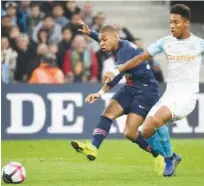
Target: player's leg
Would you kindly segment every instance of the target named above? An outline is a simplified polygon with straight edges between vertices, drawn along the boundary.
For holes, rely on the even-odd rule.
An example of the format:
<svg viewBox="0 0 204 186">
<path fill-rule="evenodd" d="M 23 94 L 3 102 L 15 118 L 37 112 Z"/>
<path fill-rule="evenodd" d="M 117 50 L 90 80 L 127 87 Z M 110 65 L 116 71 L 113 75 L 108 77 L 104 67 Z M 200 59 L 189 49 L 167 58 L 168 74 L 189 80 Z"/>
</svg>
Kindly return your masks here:
<svg viewBox="0 0 204 186">
<path fill-rule="evenodd" d="M 151 121 L 155 129 L 160 129 L 169 118 L 169 120 L 173 119 L 175 120 L 183 118 L 188 116 L 194 109 L 196 104 L 197 96 L 194 94 L 190 94 L 182 93 L 178 94 L 178 92 L 172 93 L 172 92 L 168 94 L 164 94 L 163 101 L 158 107 L 149 114 L 150 118 L 150 123 Z M 181 159 L 181 157 L 174 153 L 169 157 L 165 158 L 166 165 L 164 171 L 164 176 L 169 176 L 174 175 L 175 170 L 176 166 L 180 163 Z M 147 124 L 143 126 L 145 127 L 146 125 L 145 133 L 146 136 L 151 135 L 151 128 Z M 168 137 L 170 136 L 164 135 Z"/>
<path fill-rule="evenodd" d="M 159 93 L 158 96 L 147 92 L 149 90 L 146 90 L 142 95 L 139 91 L 135 92 L 134 93 L 135 96 L 134 97 L 131 104 L 129 112 L 131 113 L 135 113 L 137 115 L 141 116 L 142 118 L 146 118 L 147 115 L 151 109 L 154 103 L 158 100 L 159 96 Z M 153 137 L 155 143 L 151 143 L 152 141 L 149 142 L 147 139 L 147 141 L 152 147 L 156 152 L 163 156 L 164 156 L 165 153 L 161 143 L 159 135 L 156 133 Z"/>
<path fill-rule="evenodd" d="M 164 150 L 165 156 L 166 157 L 171 157 L 173 154 L 171 143 L 169 132 L 169 130 L 167 124 L 169 123 L 167 123 L 161 127 L 160 128 L 156 130 L 156 132 L 159 136 L 160 137 L 160 141 Z"/>
<path fill-rule="evenodd" d="M 99 148 L 102 142 L 106 137 L 109 133 L 113 120 L 122 115 L 124 110 L 123 111 L 123 107 L 119 104 L 117 100 L 113 99 L 111 99 L 108 105 L 104 111 L 101 117 L 99 122 L 94 130 L 93 134 L 92 143 L 97 149 Z"/>
<path fill-rule="evenodd" d="M 142 132 L 145 138 L 147 138 L 151 139 L 156 129 L 161 128 L 164 124 L 173 119 L 177 120 L 185 117 L 194 110 L 196 103 L 196 95 L 188 94 L 182 93 L 184 94 L 179 94 L 176 92 L 175 94 L 171 93 L 173 92 L 169 93 L 167 91 L 158 103 L 153 107 L 148 115 L 148 116 L 143 124 Z M 166 157 L 165 159 L 166 165 L 164 171 L 164 176 L 170 176 L 174 175 L 176 164 L 178 164 L 181 160 L 181 158 L 177 155 L 174 154 L 170 157 Z"/>
<path fill-rule="evenodd" d="M 181 158 L 178 154 L 174 153 L 173 154 L 171 143 L 169 132 L 167 125 L 167 124 L 171 124 L 171 122 L 168 122 L 168 123 L 164 125 L 158 129 L 156 131 L 160 137 L 160 140 L 162 145 L 164 149 L 165 155 L 165 159 L 167 159 L 167 161 L 170 157 L 174 156 L 173 157 L 175 161 L 175 166 L 179 165 L 179 163 L 180 163 L 182 159 Z"/>
<path fill-rule="evenodd" d="M 150 145 L 147 141 L 142 135 L 140 131 L 138 130 L 139 126 L 143 123 L 144 119 L 144 117 L 139 115 L 135 113 L 130 113 L 127 118 L 125 127 L 124 134 L 126 137 L 128 139 L 139 146 L 142 149 L 152 154 L 155 159 L 155 171 L 158 175 L 162 175 L 164 166 L 164 158 L 158 154 L 160 153 L 156 152 L 162 149 L 162 153 L 163 151 L 162 147 L 160 143 L 160 139 L 158 135 L 157 137 L 158 141 L 157 147 L 157 151 Z"/>
<path fill-rule="evenodd" d="M 152 137 L 155 132 L 155 129 L 157 129 L 163 126 L 164 124 L 173 119 L 172 113 L 169 109 L 168 107 L 161 105 L 159 109 L 152 115 L 150 115 L 146 118 L 142 128 L 142 133 L 145 138 L 149 138 Z"/>
<path fill-rule="evenodd" d="M 143 136 L 142 136 L 140 131 L 138 131 L 139 126 L 143 123 L 144 119 L 143 117 L 139 115 L 134 113 L 129 113 L 131 114 L 128 114 L 125 126 L 124 133 L 125 137 L 131 141 L 136 144 L 142 149 L 150 153 L 155 157 L 157 157 L 159 155 L 148 143 Z"/>
<path fill-rule="evenodd" d="M 80 142 L 76 141 L 72 141 L 71 144 L 76 151 L 79 152 L 84 153 L 82 154 L 86 155 L 89 160 L 95 160 L 95 159 L 97 156 L 97 150 L 100 146 L 103 141 L 107 136 L 109 133 L 112 123 L 113 120 L 123 114 L 123 108 L 116 100 L 112 99 L 111 99 L 108 105 L 105 109 L 103 115 L 101 116 L 99 121 L 95 129 L 94 130 L 92 139 L 92 143 L 87 142 L 85 143 Z"/>
<path fill-rule="evenodd" d="M 160 128 L 173 119 L 175 120 L 184 118 L 185 117 L 191 113 L 194 109 L 196 104 L 196 99 L 197 99 L 196 95 L 186 94 L 180 94 L 180 95 L 176 93 L 176 95 L 172 93 L 165 93 L 160 100 L 160 101 L 155 104 L 155 105 L 148 114 L 148 115 L 144 122 L 143 127 L 142 134 L 143 132 L 144 137 L 148 138 L 152 136 L 154 134 L 155 130 Z"/>
<path fill-rule="evenodd" d="M 162 147 L 162 150 L 163 151 L 158 151 L 162 156 L 166 157 L 170 157 L 166 155 L 168 153 L 166 152 L 171 153 L 172 156 L 171 149 L 170 137 L 169 139 L 168 137 L 169 135 L 167 126 L 165 126 L 165 123 L 169 120 L 164 120 L 164 125 L 156 130 L 158 128 L 155 128 L 153 124 L 151 122 L 151 117 L 147 116 L 144 123 L 143 124 L 142 131 L 142 135 L 147 139 L 148 143 L 150 143 L 154 149 L 157 149 L 158 144 L 158 140 L 159 140 Z M 145 136 L 144 131 L 145 133 L 147 129 L 149 130 L 148 132 L 149 136 Z M 165 144 L 164 146 L 164 142 L 166 142 Z M 148 126 L 146 124 L 147 122 Z M 153 109 L 155 108 L 154 106 Z M 161 147 L 158 148 L 160 148 L 161 150 Z M 151 135 L 150 133 L 151 131 Z"/>
<path fill-rule="evenodd" d="M 138 116 L 139 116 L 144 119 L 139 121 L 141 122 L 140 125 L 141 125 L 151 108 L 154 102 L 159 99 L 158 98 L 157 95 L 155 96 L 151 94 L 152 95 L 147 95 L 147 93 L 145 92 L 141 94 L 139 90 L 137 94 L 137 92 L 132 93 L 135 95 L 131 103 L 130 110 L 129 108 L 129 113 L 133 113 Z M 138 134 L 137 138 L 135 141 L 135 143 L 140 143 L 139 146 L 144 145 L 141 143 L 145 143 L 143 142 L 144 140 L 146 145 L 147 143 L 151 149 L 155 149 L 153 150 L 157 152 L 154 157 L 155 157 L 155 170 L 159 176 L 160 175 L 161 175 L 163 170 L 164 164 L 164 160 L 163 156 L 164 154 L 164 150 L 160 141 L 160 138 L 156 133 L 153 138 L 156 143 L 152 144 L 154 145 L 154 147 L 142 136 L 141 132 L 136 133 Z M 127 122 L 131 124 L 127 124 L 126 126 L 134 126 L 134 128 L 136 124 L 138 125 L 139 123 L 133 123 L 137 120 L 136 119 L 132 119 Z M 133 127 L 131 127 L 129 131 L 133 130 L 134 131 Z M 162 154 L 162 156 L 158 156 L 158 154 Z M 132 135 L 134 134 L 133 132 Z M 130 133 L 129 136 L 131 135 Z"/>
<path fill-rule="evenodd" d="M 155 141 L 152 137 L 156 134 L 156 129 L 157 129 L 164 125 L 170 120 L 172 119 L 172 113 L 168 108 L 168 107 L 162 105 L 153 115 L 151 115 L 148 116 L 143 124 L 142 131 L 143 136 L 150 142 L 150 140 L 152 144 L 156 142 Z M 174 158 L 172 154 L 170 157 L 165 157 L 165 167 L 163 175 L 166 176 L 170 176 L 174 175 L 175 167 Z M 150 113 L 151 114 L 151 110 Z"/>
</svg>

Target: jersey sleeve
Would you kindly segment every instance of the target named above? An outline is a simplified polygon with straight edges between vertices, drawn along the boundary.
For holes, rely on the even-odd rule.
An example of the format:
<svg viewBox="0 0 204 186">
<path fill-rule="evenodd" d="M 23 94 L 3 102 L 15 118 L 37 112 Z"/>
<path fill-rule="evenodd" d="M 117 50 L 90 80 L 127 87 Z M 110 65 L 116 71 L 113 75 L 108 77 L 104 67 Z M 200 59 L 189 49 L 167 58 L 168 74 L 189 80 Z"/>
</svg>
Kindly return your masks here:
<svg viewBox="0 0 204 186">
<path fill-rule="evenodd" d="M 99 36 L 97 32 L 91 31 L 90 35 L 88 36 L 90 37 L 96 41 L 99 42 L 99 40 L 98 36 Z"/>
<path fill-rule="evenodd" d="M 163 38 L 159 40 L 155 43 L 151 45 L 147 48 L 147 50 L 151 55 L 152 56 L 154 57 L 155 56 L 163 51 L 163 47 L 164 39 Z"/>
<path fill-rule="evenodd" d="M 111 88 L 112 88 L 122 79 L 123 75 L 124 74 L 120 74 L 118 75 L 111 81 L 106 84 Z"/>
</svg>

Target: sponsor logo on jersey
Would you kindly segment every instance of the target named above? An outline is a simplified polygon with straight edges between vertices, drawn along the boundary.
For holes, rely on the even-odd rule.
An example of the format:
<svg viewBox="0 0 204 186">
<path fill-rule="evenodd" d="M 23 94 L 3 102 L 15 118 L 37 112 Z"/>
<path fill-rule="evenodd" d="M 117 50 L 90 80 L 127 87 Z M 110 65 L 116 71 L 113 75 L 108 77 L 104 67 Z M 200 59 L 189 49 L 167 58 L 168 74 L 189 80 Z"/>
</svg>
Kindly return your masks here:
<svg viewBox="0 0 204 186">
<path fill-rule="evenodd" d="M 195 60 L 196 56 L 194 55 L 169 55 L 167 56 L 169 61 L 190 61 Z"/>
</svg>

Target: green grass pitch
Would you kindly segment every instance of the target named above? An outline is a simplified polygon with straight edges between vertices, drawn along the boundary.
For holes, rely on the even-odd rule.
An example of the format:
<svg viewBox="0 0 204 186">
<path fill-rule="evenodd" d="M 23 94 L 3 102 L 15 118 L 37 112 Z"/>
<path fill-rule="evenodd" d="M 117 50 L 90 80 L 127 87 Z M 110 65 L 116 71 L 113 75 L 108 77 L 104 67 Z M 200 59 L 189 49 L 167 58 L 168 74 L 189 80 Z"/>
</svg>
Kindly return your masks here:
<svg viewBox="0 0 204 186">
<path fill-rule="evenodd" d="M 28 186 L 161 186 L 204 186 L 204 139 L 197 140 L 171 140 L 175 151 L 181 155 L 183 159 L 177 170 L 177 174 L 175 177 L 169 178 L 160 177 L 156 176 L 153 170 L 153 158 L 148 154 L 139 149 L 136 145 L 131 143 L 126 140 L 105 140 L 99 152 L 98 157 L 95 162 L 90 162 L 83 156 L 77 153 L 72 149 L 68 140 L 53 140 L 31 141 L 2 141 L 2 166 L 10 161 L 16 161 L 23 164 L 27 172 L 27 176 L 25 182 L 21 185 Z M 5 185 L 2 181 L 2 185 Z"/>
</svg>

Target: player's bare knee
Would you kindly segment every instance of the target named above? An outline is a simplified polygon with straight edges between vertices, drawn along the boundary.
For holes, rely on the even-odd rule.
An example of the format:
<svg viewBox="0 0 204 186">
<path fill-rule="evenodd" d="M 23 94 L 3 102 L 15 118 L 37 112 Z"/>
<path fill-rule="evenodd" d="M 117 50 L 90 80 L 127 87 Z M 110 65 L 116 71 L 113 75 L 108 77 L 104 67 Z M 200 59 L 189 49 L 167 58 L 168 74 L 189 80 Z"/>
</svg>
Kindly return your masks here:
<svg viewBox="0 0 204 186">
<path fill-rule="evenodd" d="M 105 116 L 105 117 L 110 119 L 113 120 L 116 118 L 113 113 L 105 112 L 104 111 L 103 116 Z"/>
<path fill-rule="evenodd" d="M 151 128 L 147 126 L 145 126 L 143 127 L 141 132 L 144 137 L 146 138 L 150 138 L 152 133 L 151 130 Z"/>
<path fill-rule="evenodd" d="M 155 126 L 154 127 L 154 128 L 158 128 L 158 126 L 161 126 L 162 122 L 163 121 L 156 116 L 152 116 L 151 119 L 151 125 Z"/>
<path fill-rule="evenodd" d="M 126 128 L 125 132 L 124 130 L 124 135 L 127 139 L 131 140 L 135 140 L 137 137 L 137 129 L 135 130 L 136 129 L 131 130 L 130 128 Z"/>
<path fill-rule="evenodd" d="M 141 132 L 144 137 L 147 138 L 151 137 L 152 131 L 153 128 L 154 130 L 153 118 L 151 117 L 149 117 L 143 125 L 142 127 L 142 131 Z"/>
</svg>

